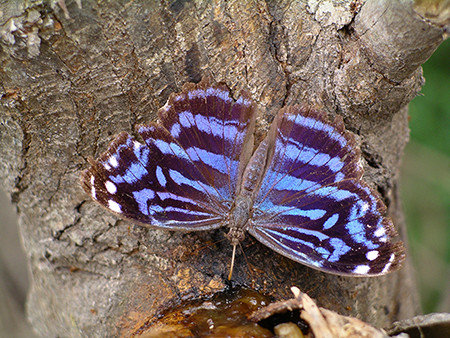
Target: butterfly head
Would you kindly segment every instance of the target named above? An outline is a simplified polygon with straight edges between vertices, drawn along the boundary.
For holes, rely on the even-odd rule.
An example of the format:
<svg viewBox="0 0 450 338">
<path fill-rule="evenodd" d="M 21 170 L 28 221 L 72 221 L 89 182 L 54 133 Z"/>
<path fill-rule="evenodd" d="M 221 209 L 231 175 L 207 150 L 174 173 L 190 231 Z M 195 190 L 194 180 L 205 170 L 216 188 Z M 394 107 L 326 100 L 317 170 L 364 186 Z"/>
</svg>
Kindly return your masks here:
<svg viewBox="0 0 450 338">
<path fill-rule="evenodd" d="M 231 209 L 229 214 L 227 218 L 228 219 L 227 224 L 229 228 L 229 232 L 226 236 L 230 241 L 233 247 L 232 259 L 231 263 L 230 272 L 228 277 L 229 281 L 231 278 L 234 265 L 234 261 L 236 249 L 236 247 L 240 242 L 244 240 L 245 236 L 245 232 L 248 224 L 251 220 L 252 214 L 252 208 L 253 204 L 251 198 L 244 196 L 237 197 L 233 207 Z"/>
</svg>

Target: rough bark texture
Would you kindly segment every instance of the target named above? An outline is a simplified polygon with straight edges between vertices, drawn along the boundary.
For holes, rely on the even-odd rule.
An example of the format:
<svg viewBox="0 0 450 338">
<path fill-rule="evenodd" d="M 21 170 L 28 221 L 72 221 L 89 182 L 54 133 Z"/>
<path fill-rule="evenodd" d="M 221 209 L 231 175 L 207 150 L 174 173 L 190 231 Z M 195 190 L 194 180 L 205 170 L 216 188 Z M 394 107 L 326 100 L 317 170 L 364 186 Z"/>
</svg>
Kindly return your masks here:
<svg viewBox="0 0 450 338">
<path fill-rule="evenodd" d="M 223 238 L 222 231 L 183 234 L 139 228 L 117 219 L 92 202 L 79 186 L 79 174 L 87 165 L 86 158 L 103 152 L 116 133 L 123 130 L 133 133 L 133 126 L 155 119 L 158 108 L 187 81 L 199 81 L 206 70 L 217 81 L 225 81 L 235 95 L 243 88 L 248 89 L 259 107 L 259 128 L 262 133 L 280 107 L 302 101 L 343 117 L 349 130 L 356 134 L 364 155 L 365 179 L 381 193 L 389 208 L 389 214 L 404 238 L 406 231 L 398 197 L 398 171 L 401 155 L 408 138 L 407 104 L 418 92 L 423 80 L 420 66 L 443 40 L 444 29 L 416 14 L 411 3 L 387 0 L 342 2 L 338 1 L 178 1 L 113 1 L 109 3 L 84 1 L 81 9 L 76 2 L 67 1 L 67 11 L 35 2 L 31 5 L 9 2 L 3 3 L 1 15 L 1 47 L 0 180 L 18 207 L 21 231 L 33 277 L 28 299 L 28 315 L 35 329 L 43 336 L 108 336 L 119 333 L 126 334 L 167 306 L 180 300 L 218 292 L 225 287 L 231 248 L 227 241 L 211 244 Z M 234 283 L 254 286 L 279 297 L 290 297 L 289 287 L 295 285 L 318 301 L 319 305 L 346 315 L 356 316 L 378 327 L 389 325 L 393 320 L 411 317 L 419 311 L 416 292 L 409 263 L 400 271 L 382 278 L 358 279 L 326 275 L 290 261 L 247 238 L 243 246 L 254 276 L 250 276 L 245 261 L 240 255 L 234 273 Z"/>
</svg>

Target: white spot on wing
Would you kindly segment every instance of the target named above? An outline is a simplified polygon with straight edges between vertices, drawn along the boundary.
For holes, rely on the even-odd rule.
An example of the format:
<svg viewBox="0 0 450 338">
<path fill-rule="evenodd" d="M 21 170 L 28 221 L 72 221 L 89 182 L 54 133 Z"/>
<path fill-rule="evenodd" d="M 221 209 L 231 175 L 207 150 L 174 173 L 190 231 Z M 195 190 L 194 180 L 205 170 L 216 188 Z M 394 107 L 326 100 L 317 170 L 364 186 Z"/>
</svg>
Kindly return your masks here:
<svg viewBox="0 0 450 338">
<path fill-rule="evenodd" d="M 112 200 L 108 200 L 108 205 L 109 209 L 117 213 L 122 213 L 121 206 L 116 202 Z"/>
<path fill-rule="evenodd" d="M 392 263 L 394 261 L 395 255 L 396 254 L 392 253 L 389 260 L 389 263 Z"/>
<path fill-rule="evenodd" d="M 381 272 L 383 274 L 388 272 L 395 258 L 395 254 L 393 252 L 390 257 L 389 261 L 386 265 Z"/>
<path fill-rule="evenodd" d="M 379 251 L 377 250 L 372 250 L 366 253 L 366 258 L 371 261 L 375 260 L 379 255 Z"/>
<path fill-rule="evenodd" d="M 382 227 L 378 229 L 374 232 L 374 236 L 379 237 L 381 237 L 385 235 L 385 229 Z"/>
<path fill-rule="evenodd" d="M 114 183 L 110 181 L 106 181 L 105 184 L 105 186 L 107 190 L 110 194 L 115 194 L 117 191 L 117 187 Z"/>
<path fill-rule="evenodd" d="M 113 167 L 116 168 L 117 168 L 119 164 L 117 159 L 114 155 L 112 156 L 108 159 L 109 164 Z"/>
<path fill-rule="evenodd" d="M 97 199 L 96 194 L 96 190 L 94 185 L 95 181 L 95 177 L 92 175 L 90 179 L 91 187 L 91 195 L 96 201 Z"/>
<path fill-rule="evenodd" d="M 358 265 L 353 269 L 353 273 L 363 275 L 367 274 L 370 269 L 371 268 L 367 265 Z"/>
</svg>

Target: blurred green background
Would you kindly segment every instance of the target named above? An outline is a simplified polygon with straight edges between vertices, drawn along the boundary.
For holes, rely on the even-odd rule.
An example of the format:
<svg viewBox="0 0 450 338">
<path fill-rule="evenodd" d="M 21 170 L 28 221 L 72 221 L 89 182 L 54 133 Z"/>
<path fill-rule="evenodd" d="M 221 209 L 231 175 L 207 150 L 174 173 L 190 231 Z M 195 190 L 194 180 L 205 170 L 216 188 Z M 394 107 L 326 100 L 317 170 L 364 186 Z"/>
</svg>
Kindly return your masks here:
<svg viewBox="0 0 450 338">
<path fill-rule="evenodd" d="M 426 81 L 419 95 L 409 104 L 411 134 L 409 143 L 406 148 L 402 166 L 401 187 L 402 196 L 408 230 L 410 252 L 417 274 L 417 281 L 420 288 L 422 306 L 425 313 L 434 312 L 450 312 L 450 41 L 446 40 L 423 66 L 423 70 Z"/>
</svg>

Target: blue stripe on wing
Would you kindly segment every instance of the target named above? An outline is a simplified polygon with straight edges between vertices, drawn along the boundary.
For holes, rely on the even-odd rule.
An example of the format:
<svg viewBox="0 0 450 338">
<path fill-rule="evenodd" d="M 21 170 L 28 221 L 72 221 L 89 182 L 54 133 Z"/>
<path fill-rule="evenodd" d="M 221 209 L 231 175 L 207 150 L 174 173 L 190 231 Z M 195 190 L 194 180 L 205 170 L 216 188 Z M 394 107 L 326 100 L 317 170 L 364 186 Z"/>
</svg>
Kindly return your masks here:
<svg viewBox="0 0 450 338">
<path fill-rule="evenodd" d="M 243 166 L 247 163 L 252 147 L 255 115 L 252 104 L 245 94 L 235 103 L 231 98 L 227 88 L 223 85 L 209 86 L 206 80 L 197 85 L 191 84 L 184 85 L 182 92 L 171 96 L 166 105 L 159 111 L 160 123 L 140 126 L 136 129 L 146 143 L 140 143 L 126 133 L 121 133 L 111 144 L 108 150 L 95 161 L 90 159 L 92 167 L 82 174 L 82 186 L 102 206 L 122 217 L 144 225 L 175 230 L 205 230 L 222 226 L 232 204 Z"/>
<path fill-rule="evenodd" d="M 360 154 L 355 145 L 355 140 L 344 128 L 341 120 L 336 120 L 332 126 L 322 113 L 297 107 L 282 110 L 272 126 L 276 131 L 273 141 L 273 153 L 270 153 L 266 170 L 255 199 L 253 220 L 247 229 L 255 238 L 279 253 L 301 263 L 326 272 L 338 274 L 364 276 L 384 274 L 398 267 L 404 257 L 404 250 L 401 243 L 394 243 L 392 239 L 396 234 L 391 221 L 384 217 L 385 208 L 374 191 L 361 181 L 363 171 L 359 163 Z"/>
</svg>

